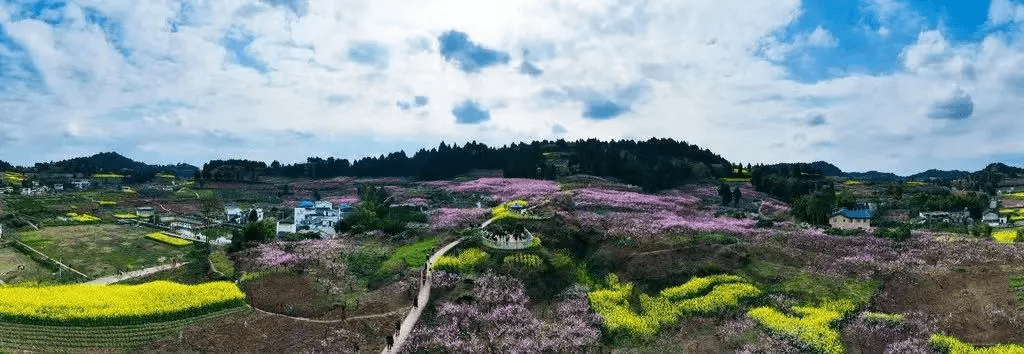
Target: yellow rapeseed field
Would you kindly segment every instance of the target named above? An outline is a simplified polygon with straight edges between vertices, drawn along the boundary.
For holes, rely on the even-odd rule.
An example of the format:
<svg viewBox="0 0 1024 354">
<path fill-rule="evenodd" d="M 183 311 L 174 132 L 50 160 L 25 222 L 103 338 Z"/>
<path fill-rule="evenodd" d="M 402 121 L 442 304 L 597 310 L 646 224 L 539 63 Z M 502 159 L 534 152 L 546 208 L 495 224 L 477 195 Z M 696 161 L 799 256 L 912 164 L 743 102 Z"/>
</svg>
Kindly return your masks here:
<svg viewBox="0 0 1024 354">
<path fill-rule="evenodd" d="M 166 243 L 171 245 L 178 246 L 185 246 L 193 243 L 192 241 L 171 236 L 161 232 L 154 232 L 146 235 L 146 237 L 154 240 Z"/>
<path fill-rule="evenodd" d="M 937 334 L 932 334 L 929 341 L 931 346 L 939 350 L 940 353 L 961 354 L 1024 354 L 1024 346 L 1013 344 L 1002 344 L 989 347 L 977 348 L 970 344 L 964 343 L 954 337 Z"/>
<path fill-rule="evenodd" d="M 619 282 L 617 276 L 613 273 L 606 277 L 606 287 L 591 291 L 588 297 L 592 307 L 604 320 L 605 327 L 614 332 L 622 332 L 639 337 L 649 337 L 655 335 L 662 326 L 674 323 L 683 315 L 705 315 L 719 311 L 738 307 L 741 300 L 761 296 L 761 291 L 753 285 L 744 282 L 743 278 L 733 275 L 715 275 L 707 277 L 696 277 L 681 285 L 666 289 L 657 296 L 639 294 L 640 307 L 643 311 L 639 313 L 634 311 L 628 300 L 633 290 L 633 284 Z M 711 288 L 704 296 L 697 296 Z"/>
<path fill-rule="evenodd" d="M 992 231 L 992 237 L 998 242 L 1007 244 L 1016 242 L 1019 238 L 1019 234 L 1017 229 L 1000 229 Z"/>
<path fill-rule="evenodd" d="M 96 326 L 138 324 L 186 318 L 245 304 L 245 296 L 233 282 L 214 282 L 196 285 L 186 285 L 164 281 L 156 281 L 139 285 L 111 285 L 83 284 L 48 286 L 0 286 L 0 321 L 34 324 Z"/>
</svg>

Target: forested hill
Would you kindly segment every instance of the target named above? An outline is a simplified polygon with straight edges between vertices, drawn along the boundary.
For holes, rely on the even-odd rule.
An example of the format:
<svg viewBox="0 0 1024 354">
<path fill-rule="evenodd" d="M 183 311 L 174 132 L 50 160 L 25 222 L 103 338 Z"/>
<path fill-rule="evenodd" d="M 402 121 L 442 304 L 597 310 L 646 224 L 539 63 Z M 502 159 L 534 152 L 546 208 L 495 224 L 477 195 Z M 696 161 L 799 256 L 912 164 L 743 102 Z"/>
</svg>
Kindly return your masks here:
<svg viewBox="0 0 1024 354">
<path fill-rule="evenodd" d="M 0 160 L 0 171 L 2 171 L 13 170 L 14 168 L 12 165 L 4 161 Z"/>
<path fill-rule="evenodd" d="M 257 181 L 258 177 L 267 175 L 293 177 L 324 178 L 339 176 L 363 176 L 368 177 L 407 176 L 427 180 L 449 179 L 476 170 L 500 170 L 505 177 L 518 177 L 552 179 L 569 174 L 586 174 L 619 178 L 629 183 L 638 185 L 648 191 L 674 187 L 691 180 L 727 176 L 731 170 L 731 163 L 713 152 L 688 143 L 669 139 L 602 141 L 592 139 L 568 142 L 563 140 L 513 144 L 496 148 L 472 141 L 462 146 L 441 143 L 437 148 L 421 149 L 411 156 L 401 151 L 375 157 L 367 157 L 351 162 L 346 159 L 311 157 L 304 163 L 283 165 L 275 161 L 268 165 L 264 162 L 240 160 L 214 160 L 203 165 L 202 175 L 205 179 L 227 181 Z"/>
<path fill-rule="evenodd" d="M 168 165 L 150 165 L 130 159 L 115 152 L 105 152 L 86 157 L 80 157 L 55 162 L 37 163 L 30 169 L 35 172 L 46 173 L 68 173 L 85 176 L 100 172 L 115 172 L 127 174 L 130 181 L 144 181 L 148 180 L 161 171 L 167 171 L 184 178 L 192 177 L 198 169 L 198 167 L 186 164 Z"/>
</svg>

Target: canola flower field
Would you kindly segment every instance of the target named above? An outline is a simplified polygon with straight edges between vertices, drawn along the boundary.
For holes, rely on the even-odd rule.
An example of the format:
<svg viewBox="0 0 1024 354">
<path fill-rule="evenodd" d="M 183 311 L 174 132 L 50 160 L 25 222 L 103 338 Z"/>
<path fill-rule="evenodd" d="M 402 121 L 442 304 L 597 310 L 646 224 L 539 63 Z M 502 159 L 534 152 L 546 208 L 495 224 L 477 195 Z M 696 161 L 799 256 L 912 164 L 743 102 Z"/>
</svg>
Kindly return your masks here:
<svg viewBox="0 0 1024 354">
<path fill-rule="evenodd" d="M 67 214 L 72 220 L 83 223 L 94 222 L 102 221 L 97 217 L 87 214 L 80 214 L 71 212 Z"/>
<path fill-rule="evenodd" d="M 89 326 L 105 326 L 132 325 L 175 320 L 197 316 L 216 311 L 245 305 L 245 294 L 233 282 L 214 282 L 195 285 L 186 285 L 164 281 L 157 281 L 139 285 L 105 285 L 85 284 L 46 286 L 24 286 L 20 285 L 0 286 L 0 322 L 46 325 Z"/>
<path fill-rule="evenodd" d="M 851 300 L 826 301 L 820 307 L 798 306 L 793 306 L 792 311 L 800 317 L 791 316 L 769 307 L 758 307 L 748 311 L 748 315 L 756 320 L 762 325 L 778 333 L 792 337 L 812 347 L 819 352 L 830 354 L 840 354 L 846 352 L 841 342 L 839 333 L 830 326 L 840 320 L 847 314 L 854 310 L 855 306 Z"/>
<path fill-rule="evenodd" d="M 171 236 L 162 232 L 154 232 L 146 235 L 146 238 L 148 238 L 161 242 L 176 246 L 184 246 L 192 244 L 192 241 L 176 237 Z"/>
<path fill-rule="evenodd" d="M 1019 230 L 1015 229 L 999 229 L 993 231 L 992 234 L 993 239 L 1000 243 L 1008 244 L 1016 242 L 1020 240 Z"/>
<path fill-rule="evenodd" d="M 934 334 L 930 337 L 929 344 L 941 353 L 958 354 L 1024 354 L 1024 346 L 1016 344 L 1003 344 L 981 348 L 977 348 L 970 344 L 964 343 L 954 337 L 938 334 Z"/>
<path fill-rule="evenodd" d="M 432 265 L 431 269 L 442 270 L 459 273 L 467 273 L 473 271 L 478 265 L 482 264 L 488 260 L 489 254 L 477 248 L 471 248 L 461 252 L 458 256 L 441 256 Z"/>
<path fill-rule="evenodd" d="M 658 296 L 640 295 L 640 306 L 643 310 L 641 314 L 633 311 L 628 301 L 633 289 L 632 283 L 621 283 L 615 274 L 608 274 L 605 288 L 591 291 L 588 295 L 592 308 L 603 318 L 606 328 L 613 332 L 619 332 L 638 337 L 650 337 L 655 335 L 662 326 L 675 322 L 682 316 L 691 315 L 707 315 L 723 310 L 737 308 L 742 300 L 758 297 L 763 293 L 756 287 L 743 281 L 743 278 L 732 275 L 717 275 L 706 277 L 696 277 L 681 285 L 663 290 Z M 706 292 L 703 296 L 696 296 Z"/>
</svg>

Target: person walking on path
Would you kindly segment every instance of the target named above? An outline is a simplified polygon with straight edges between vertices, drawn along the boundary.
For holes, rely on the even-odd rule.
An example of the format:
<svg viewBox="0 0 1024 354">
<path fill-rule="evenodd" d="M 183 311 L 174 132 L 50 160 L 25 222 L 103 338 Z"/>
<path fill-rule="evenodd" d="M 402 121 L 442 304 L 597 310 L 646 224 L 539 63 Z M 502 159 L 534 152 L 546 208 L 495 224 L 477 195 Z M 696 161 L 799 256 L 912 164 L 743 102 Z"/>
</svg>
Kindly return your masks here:
<svg viewBox="0 0 1024 354">
<path fill-rule="evenodd" d="M 391 350 L 394 343 L 394 339 L 393 336 L 389 335 L 386 338 L 387 349 L 390 351 Z"/>
</svg>

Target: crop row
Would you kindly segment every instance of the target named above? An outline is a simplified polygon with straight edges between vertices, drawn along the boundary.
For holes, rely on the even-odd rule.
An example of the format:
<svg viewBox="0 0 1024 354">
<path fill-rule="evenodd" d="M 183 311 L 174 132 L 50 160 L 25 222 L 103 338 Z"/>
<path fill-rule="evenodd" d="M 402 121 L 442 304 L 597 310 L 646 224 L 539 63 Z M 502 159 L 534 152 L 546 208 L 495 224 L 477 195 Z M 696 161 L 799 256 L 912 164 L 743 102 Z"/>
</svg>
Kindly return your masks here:
<svg viewBox="0 0 1024 354">
<path fill-rule="evenodd" d="M 220 310 L 245 305 L 245 296 L 233 282 L 214 282 L 197 285 L 186 285 L 163 281 L 157 281 L 139 285 L 106 285 L 84 284 L 30 287 L 0 286 L 0 321 L 27 324 L 79 326 L 96 326 L 142 324 L 193 317 Z"/>
<path fill-rule="evenodd" d="M 186 326 L 205 320 L 231 314 L 251 311 L 249 307 L 238 307 L 180 320 L 141 325 L 94 327 L 79 327 L 47 326 L 5 323 L 0 323 L 0 349 L 7 350 L 32 350 L 45 349 L 49 351 L 61 351 L 73 349 L 92 348 L 133 348 L 159 338 L 174 334 Z"/>
</svg>

